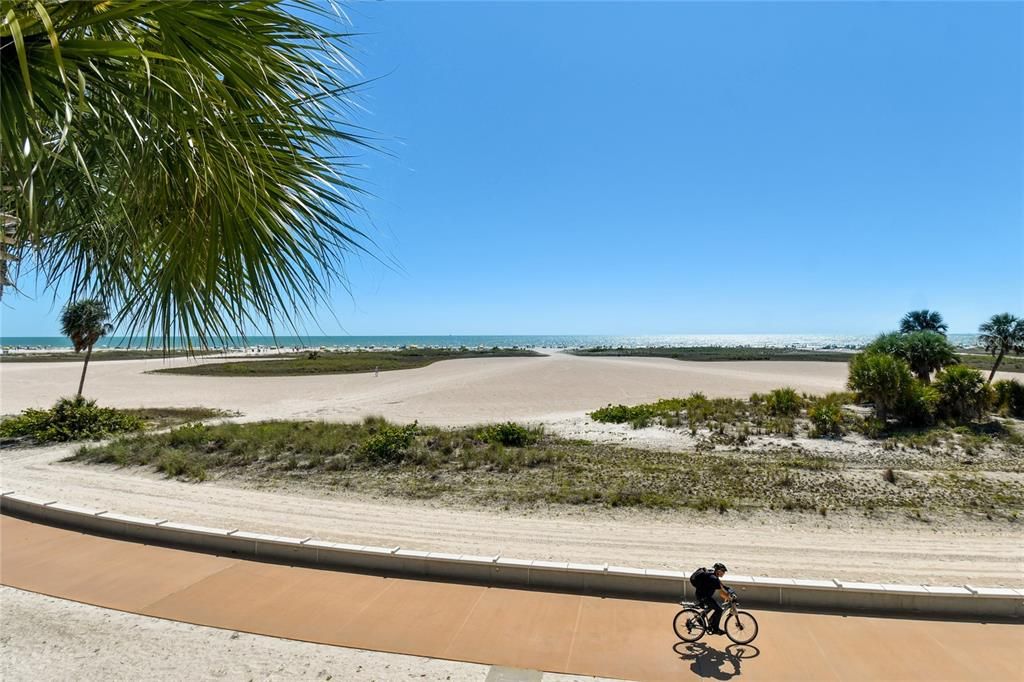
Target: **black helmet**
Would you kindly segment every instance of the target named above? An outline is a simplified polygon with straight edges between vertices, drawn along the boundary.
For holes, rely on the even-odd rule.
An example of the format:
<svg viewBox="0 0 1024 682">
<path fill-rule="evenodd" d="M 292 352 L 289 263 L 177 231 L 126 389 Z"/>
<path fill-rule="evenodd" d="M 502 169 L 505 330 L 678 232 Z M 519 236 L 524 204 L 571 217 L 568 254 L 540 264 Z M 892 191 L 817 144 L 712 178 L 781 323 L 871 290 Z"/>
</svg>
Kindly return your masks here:
<svg viewBox="0 0 1024 682">
<path fill-rule="evenodd" d="M 713 567 L 714 571 L 718 571 L 720 570 L 724 572 L 728 572 L 726 566 L 722 563 L 715 563 Z"/>
</svg>

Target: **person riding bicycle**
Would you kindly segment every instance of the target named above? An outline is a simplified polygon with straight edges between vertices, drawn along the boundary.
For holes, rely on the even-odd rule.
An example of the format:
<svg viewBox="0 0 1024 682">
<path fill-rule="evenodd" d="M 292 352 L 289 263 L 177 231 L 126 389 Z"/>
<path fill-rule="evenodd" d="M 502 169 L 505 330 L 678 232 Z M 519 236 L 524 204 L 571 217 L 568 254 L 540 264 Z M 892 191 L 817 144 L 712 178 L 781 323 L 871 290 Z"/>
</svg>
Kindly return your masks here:
<svg viewBox="0 0 1024 682">
<path fill-rule="evenodd" d="M 726 587 L 721 583 L 721 579 L 728 570 L 723 563 L 715 563 L 712 571 L 704 571 L 695 577 L 696 596 L 698 601 L 713 610 L 713 614 L 709 622 L 710 634 L 726 634 L 720 628 L 720 621 L 724 610 L 722 604 L 729 601 L 730 597 Z"/>
</svg>

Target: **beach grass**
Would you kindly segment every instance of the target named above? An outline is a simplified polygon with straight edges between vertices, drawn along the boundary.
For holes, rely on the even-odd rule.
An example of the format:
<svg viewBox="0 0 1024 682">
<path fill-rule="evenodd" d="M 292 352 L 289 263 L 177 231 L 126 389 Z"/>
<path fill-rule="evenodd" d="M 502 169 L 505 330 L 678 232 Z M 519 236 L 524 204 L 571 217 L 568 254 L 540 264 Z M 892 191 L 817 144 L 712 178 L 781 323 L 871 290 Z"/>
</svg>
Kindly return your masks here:
<svg viewBox="0 0 1024 682">
<path fill-rule="evenodd" d="M 472 358 L 517 357 L 538 357 L 542 355 L 532 350 L 492 348 L 488 350 L 440 349 L 408 349 L 381 351 L 313 351 L 294 354 L 281 358 L 254 360 L 247 359 L 218 363 L 212 363 L 153 370 L 157 373 L 228 377 L 305 376 L 309 375 L 381 372 L 394 370 L 419 368 L 444 360 Z"/>
<path fill-rule="evenodd" d="M 237 413 L 212 408 L 200 407 L 154 407 L 152 408 L 133 408 L 123 409 L 119 411 L 138 417 L 144 424 L 144 428 L 151 430 L 158 430 L 201 421 L 233 416 L 237 416 Z"/>
<path fill-rule="evenodd" d="M 762 436 L 806 437 L 837 442 L 844 435 L 859 435 L 882 451 L 909 449 L 947 458 L 973 457 L 990 448 L 989 458 L 995 457 L 1014 470 L 1024 470 L 1024 435 L 1014 420 L 987 417 L 982 420 L 959 425 L 940 423 L 917 425 L 893 423 L 881 424 L 876 419 L 857 413 L 855 393 L 837 392 L 821 396 L 798 394 L 791 389 L 777 389 L 765 394 L 752 394 L 749 400 L 722 398 L 710 399 L 697 392 L 685 398 L 662 399 L 651 403 L 632 405 L 607 405 L 588 414 L 596 422 L 631 425 L 635 430 L 655 425 L 688 431 L 696 440 L 698 450 L 720 446 L 758 449 L 752 441 Z M 833 414 L 826 430 L 815 414 L 822 407 L 831 408 Z"/>
<path fill-rule="evenodd" d="M 899 471 L 894 483 L 886 481 L 883 467 L 857 466 L 793 449 L 753 454 L 738 451 L 668 452 L 557 438 L 525 425 L 485 426 L 454 429 L 390 424 L 379 417 L 352 424 L 290 421 L 210 425 L 187 425 L 168 432 L 126 436 L 104 445 L 82 447 L 69 459 L 78 462 L 146 467 L 189 482 L 214 478 L 235 479 L 270 487 L 298 486 L 314 492 L 355 492 L 378 496 L 436 500 L 440 503 L 504 508 L 552 505 L 730 512 L 747 510 L 871 512 L 881 510 L 907 510 L 983 512 L 998 518 L 1013 518 L 1024 506 L 1024 482 L 982 469 L 965 470 L 943 463 Z M 962 496 L 955 480 L 964 480 L 971 494 Z"/>
<path fill-rule="evenodd" d="M 678 347 L 616 348 L 598 347 L 569 351 L 575 355 L 589 357 L 614 356 L 637 357 L 664 357 L 683 361 L 704 362 L 729 361 L 797 361 L 848 362 L 855 354 L 851 351 L 823 350 L 819 351 L 783 348 L 723 347 Z M 990 371 L 995 361 L 994 357 L 986 354 L 961 352 L 957 354 L 960 363 L 975 369 Z M 1024 373 L 1024 355 L 1006 355 L 1000 366 L 1000 371 Z"/>
</svg>

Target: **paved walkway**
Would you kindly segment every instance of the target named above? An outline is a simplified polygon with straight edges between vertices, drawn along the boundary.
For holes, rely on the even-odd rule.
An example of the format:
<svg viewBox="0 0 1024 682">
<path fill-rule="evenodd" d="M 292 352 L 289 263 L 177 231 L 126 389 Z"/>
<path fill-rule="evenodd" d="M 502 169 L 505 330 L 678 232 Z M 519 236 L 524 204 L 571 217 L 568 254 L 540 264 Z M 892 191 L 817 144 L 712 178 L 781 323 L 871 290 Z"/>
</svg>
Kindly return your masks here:
<svg viewBox="0 0 1024 682">
<path fill-rule="evenodd" d="M 290 639 L 533 670 L 644 680 L 674 680 L 694 677 L 805 680 L 921 679 L 926 680 L 1024 680 L 1024 626 L 944 622 L 757 611 L 762 630 L 754 645 L 737 646 L 718 636 L 705 643 L 687 645 L 677 641 L 669 625 L 676 609 L 669 604 L 407 580 L 260 563 L 102 538 L 0 516 L 0 582 L 9 586 L 139 614 Z"/>
</svg>

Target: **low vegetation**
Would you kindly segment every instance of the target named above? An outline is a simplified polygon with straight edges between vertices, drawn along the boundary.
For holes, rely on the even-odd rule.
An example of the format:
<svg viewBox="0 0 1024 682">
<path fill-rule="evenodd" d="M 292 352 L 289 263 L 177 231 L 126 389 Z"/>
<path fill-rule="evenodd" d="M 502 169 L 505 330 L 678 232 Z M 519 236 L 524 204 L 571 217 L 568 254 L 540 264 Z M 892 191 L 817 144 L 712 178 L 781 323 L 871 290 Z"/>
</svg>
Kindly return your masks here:
<svg viewBox="0 0 1024 682">
<path fill-rule="evenodd" d="M 1018 418 L 1024 418 L 1024 383 L 1013 380 L 1002 380 L 993 383 L 993 407 L 1000 415 Z"/>
<path fill-rule="evenodd" d="M 0 419 L 0 438 L 16 440 L 39 444 L 99 439 L 122 433 L 170 427 L 184 423 L 227 415 L 223 412 L 207 408 L 155 408 L 119 409 L 97 406 L 95 401 L 78 397 L 61 399 L 51 409 L 26 409 L 21 414 Z"/>
<path fill-rule="evenodd" d="M 201 364 L 154 370 L 158 373 L 237 377 L 256 376 L 290 376 L 355 373 L 420 368 L 442 360 L 491 357 L 535 357 L 541 355 L 532 350 L 492 348 L 488 350 L 450 349 L 405 349 L 388 351 L 314 351 L 277 358 L 253 360 L 248 359 L 218 363 Z"/>
<path fill-rule="evenodd" d="M 809 435 L 813 438 L 834 438 L 841 437 L 844 432 L 844 423 L 847 419 L 843 409 L 843 399 L 836 397 L 825 396 L 827 397 L 812 401 L 807 408 L 807 417 L 811 424 Z"/>
<path fill-rule="evenodd" d="M 635 428 L 642 428 L 656 423 L 669 427 L 686 427 L 694 436 L 702 429 L 709 433 L 712 440 L 719 444 L 744 445 L 749 437 L 770 434 L 788 436 L 795 435 L 797 426 L 796 419 L 805 407 L 810 409 L 822 401 L 839 405 L 852 401 L 852 394 L 835 393 L 823 398 L 799 395 L 793 388 L 781 388 L 766 394 L 754 394 L 747 400 L 724 398 L 707 398 L 703 393 L 694 393 L 685 398 L 664 399 L 653 403 L 632 406 L 610 405 L 591 412 L 590 417 L 596 421 L 608 423 L 629 423 Z"/>
<path fill-rule="evenodd" d="M 842 462 L 861 466 L 884 461 L 910 468 L 973 465 L 980 458 L 1000 471 L 1024 471 L 1024 426 L 1013 421 L 978 412 L 978 396 L 998 396 L 988 403 L 989 409 L 1009 412 L 1015 398 L 1024 395 L 1024 385 L 1011 381 L 999 384 L 998 391 L 988 391 L 975 370 L 954 366 L 951 372 L 941 374 L 932 387 L 911 380 L 912 393 L 899 402 L 899 417 L 884 421 L 873 415 L 870 407 L 857 403 L 865 398 L 853 392 L 835 392 L 824 396 L 798 395 L 790 389 L 779 389 L 766 395 L 754 394 L 748 399 L 709 399 L 700 394 L 637 405 L 608 405 L 589 414 L 596 422 L 629 424 L 638 429 L 654 425 L 688 432 L 694 450 L 705 452 L 725 448 L 736 448 L 753 454 L 771 452 L 779 446 L 779 437 L 808 453 L 824 452 Z M 799 438 L 845 440 L 843 450 L 817 445 Z"/>
<path fill-rule="evenodd" d="M 569 351 L 574 355 L 590 357 L 598 356 L 665 357 L 679 360 L 690 361 L 768 361 L 773 360 L 847 362 L 852 356 L 852 352 L 824 350 L 820 351 L 780 348 L 728 347 L 646 347 L 642 348 L 610 347 L 596 347 Z"/>
<path fill-rule="evenodd" d="M 19 415 L 5 419 L 0 424 L 0 438 L 25 438 L 39 443 L 62 442 L 102 438 L 113 434 L 141 430 L 144 424 L 140 417 L 112 408 L 100 407 L 93 401 L 79 397 L 61 399 L 50 409 L 26 409 Z"/>
<path fill-rule="evenodd" d="M 272 486 L 299 486 L 305 490 L 356 492 L 387 497 L 397 496 L 487 507 L 529 507 L 554 504 L 655 509 L 690 509 L 720 513 L 756 509 L 826 513 L 830 511 L 922 510 L 984 512 L 994 517 L 1011 518 L 1024 506 L 1024 483 L 1016 479 L 992 484 L 986 472 L 920 468 L 887 475 L 883 469 L 854 467 L 795 448 L 752 456 L 738 450 L 722 452 L 664 452 L 557 438 L 538 429 L 512 423 L 455 429 L 392 424 L 375 417 L 359 423 L 279 422 L 181 426 L 169 432 L 125 436 L 105 445 L 81 447 L 71 460 L 122 466 L 144 466 L 182 480 L 237 479 Z M 733 406 L 708 406 L 705 423 L 731 413 Z M 972 493 L 961 496 L 953 480 L 960 480 Z M 661 419 L 669 405 L 661 404 Z"/>
<path fill-rule="evenodd" d="M 619 348 L 596 347 L 570 351 L 574 355 L 589 357 L 612 356 L 645 357 L 662 357 L 685 361 L 704 362 L 727 361 L 796 361 L 849 362 L 854 355 L 852 351 L 822 350 L 804 350 L 785 348 L 720 347 L 681 347 Z M 984 371 L 990 371 L 995 363 L 995 358 L 977 352 L 959 351 L 954 355 L 960 364 Z M 1005 355 L 999 366 L 999 371 L 1024 373 L 1024 355 Z"/>
</svg>

